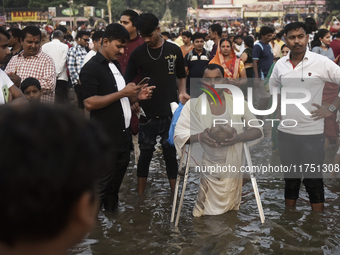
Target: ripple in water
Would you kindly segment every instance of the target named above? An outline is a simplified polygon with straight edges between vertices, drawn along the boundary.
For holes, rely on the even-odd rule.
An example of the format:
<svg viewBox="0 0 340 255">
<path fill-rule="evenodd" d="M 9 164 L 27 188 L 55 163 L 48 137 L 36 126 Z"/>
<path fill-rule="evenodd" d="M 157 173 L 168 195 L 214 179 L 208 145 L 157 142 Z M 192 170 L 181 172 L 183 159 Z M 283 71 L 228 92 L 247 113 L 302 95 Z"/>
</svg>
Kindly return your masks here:
<svg viewBox="0 0 340 255">
<path fill-rule="evenodd" d="M 197 191 L 199 174 L 192 171 L 189 176 L 185 198 L 180 219 L 179 228 L 170 227 L 169 221 L 171 213 L 172 199 L 163 161 L 160 150 L 156 150 L 155 157 L 151 163 L 147 189 L 144 196 L 139 197 L 136 191 L 137 179 L 133 156 L 121 189 L 119 211 L 114 213 L 100 212 L 97 225 L 85 240 L 70 251 L 70 255 L 80 254 L 84 255 L 129 254 L 186 254 L 191 255 L 216 254 L 308 254 L 312 255 L 323 254 L 340 254 L 340 219 L 339 215 L 340 197 L 340 179 L 325 179 L 325 192 L 326 200 L 324 213 L 316 213 L 311 211 L 307 194 L 302 184 L 296 209 L 286 209 L 284 205 L 284 181 L 275 174 L 257 175 L 257 180 L 266 219 L 265 223 L 261 224 L 251 183 L 249 179 L 245 181 L 241 206 L 239 211 L 233 211 L 217 216 L 206 216 L 195 219 L 192 215 L 192 210 L 195 202 Z M 265 138 L 262 142 L 251 148 L 251 152 L 254 165 L 265 164 L 279 164 L 278 154 L 271 152 L 269 139 Z M 326 151 L 330 161 L 335 153 L 336 147 Z"/>
</svg>

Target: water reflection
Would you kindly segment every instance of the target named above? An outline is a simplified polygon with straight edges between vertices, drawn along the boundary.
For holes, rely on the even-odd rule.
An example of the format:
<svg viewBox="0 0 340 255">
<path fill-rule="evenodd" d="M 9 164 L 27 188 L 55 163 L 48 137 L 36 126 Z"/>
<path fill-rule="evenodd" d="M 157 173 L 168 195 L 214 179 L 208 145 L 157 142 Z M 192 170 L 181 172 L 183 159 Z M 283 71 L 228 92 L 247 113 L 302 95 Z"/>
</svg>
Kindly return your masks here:
<svg viewBox="0 0 340 255">
<path fill-rule="evenodd" d="M 239 211 L 231 211 L 222 215 L 193 218 L 192 213 L 197 191 L 199 174 L 192 171 L 189 176 L 185 198 L 180 219 L 179 228 L 171 228 L 169 223 L 171 212 L 172 199 L 163 161 L 159 160 L 161 153 L 156 150 L 156 158 L 152 161 L 149 179 L 146 192 L 143 197 L 138 197 L 136 189 L 136 167 L 131 164 L 128 170 L 121 189 L 121 203 L 118 212 L 114 213 L 100 212 L 97 226 L 83 242 L 72 250 L 69 254 L 91 254 L 95 255 L 118 254 L 186 254 L 190 255 L 223 254 L 340 254 L 339 246 L 340 240 L 339 208 L 340 204 L 340 179 L 325 179 L 325 213 L 318 213 L 312 212 L 309 203 L 308 195 L 302 185 L 296 209 L 286 209 L 284 205 L 284 180 L 268 174 L 257 179 L 266 218 L 265 224 L 261 224 L 250 179 L 244 182 L 242 202 Z M 251 148 L 253 164 L 279 164 L 278 153 L 271 153 L 269 138 L 265 138 L 261 143 Z M 337 148 L 333 147 L 326 152 L 330 156 L 326 157 L 326 162 L 330 163 Z"/>
</svg>

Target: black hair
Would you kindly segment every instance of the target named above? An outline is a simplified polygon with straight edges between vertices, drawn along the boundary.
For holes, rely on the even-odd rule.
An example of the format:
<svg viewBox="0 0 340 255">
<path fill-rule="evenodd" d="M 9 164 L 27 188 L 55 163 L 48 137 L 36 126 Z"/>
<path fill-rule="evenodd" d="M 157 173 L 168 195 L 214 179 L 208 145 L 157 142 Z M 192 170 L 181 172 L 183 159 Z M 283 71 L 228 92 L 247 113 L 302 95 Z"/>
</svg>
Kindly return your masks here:
<svg viewBox="0 0 340 255">
<path fill-rule="evenodd" d="M 132 23 L 133 27 L 137 26 L 136 25 L 137 20 L 138 22 L 139 17 L 138 13 L 133 10 L 126 10 L 122 12 L 121 15 L 121 16 L 125 15 L 123 16 L 129 16 L 129 19 Z"/>
<path fill-rule="evenodd" d="M 170 39 L 171 38 L 170 33 L 165 31 L 166 32 L 161 32 L 161 35 L 168 37 Z"/>
<path fill-rule="evenodd" d="M 326 29 L 319 29 L 317 33 L 316 33 L 312 42 L 311 41 L 311 46 L 312 50 L 313 48 L 319 46 L 320 48 L 321 44 L 320 38 L 322 38 L 326 36 L 326 34 L 330 33 L 330 31 Z"/>
<path fill-rule="evenodd" d="M 21 39 L 21 36 L 22 30 L 18 28 L 11 28 L 7 31 L 10 32 L 13 38 L 18 38 L 19 43 Z"/>
<path fill-rule="evenodd" d="M 159 24 L 159 20 L 158 19 L 154 14 L 150 13 L 144 13 L 142 14 L 141 14 L 136 24 L 136 27 L 138 31 L 139 31 L 141 35 L 149 35 L 154 31 L 155 31 Z"/>
<path fill-rule="evenodd" d="M 220 39 L 220 40 L 219 44 L 221 48 L 222 43 L 226 41 L 229 42 L 229 43 L 232 48 L 232 43 L 230 39 L 228 38 L 224 38 Z"/>
<path fill-rule="evenodd" d="M 282 33 L 280 32 L 276 34 L 276 38 L 277 38 L 281 39 L 282 37 Z"/>
<path fill-rule="evenodd" d="M 65 26 L 60 25 L 55 29 L 62 31 L 65 35 L 67 32 L 67 28 Z"/>
<path fill-rule="evenodd" d="M 70 215 L 75 205 L 85 192 L 93 193 L 93 202 L 96 196 L 96 183 L 98 179 L 98 173 L 106 171 L 112 167 L 110 163 L 111 146 L 100 128 L 67 108 L 63 109 L 47 105 L 36 105 L 32 104 L 21 108 L 12 108 L 5 106 L 0 110 L 0 162 L 1 166 L 0 177 L 0 242 L 12 246 L 20 242 L 37 242 L 54 238 L 61 234 L 70 221 Z"/>
<path fill-rule="evenodd" d="M 66 33 L 65 36 L 66 41 L 67 40 L 71 39 L 72 42 L 73 38 L 71 34 Z"/>
<path fill-rule="evenodd" d="M 31 77 L 26 78 L 23 82 L 22 80 L 21 87 L 21 91 L 24 93 L 26 89 L 30 86 L 36 86 L 39 91 L 41 91 L 41 86 L 39 80 L 36 80 L 38 79 Z"/>
<path fill-rule="evenodd" d="M 103 38 L 104 32 L 105 31 L 95 31 L 92 36 L 92 40 L 96 42 L 100 41 L 101 38 Z"/>
<path fill-rule="evenodd" d="M 239 39 L 239 38 L 242 39 L 242 36 L 237 34 L 234 38 L 234 40 Z"/>
<path fill-rule="evenodd" d="M 335 36 L 336 38 L 340 38 L 340 29 L 336 34 Z"/>
<path fill-rule="evenodd" d="M 41 36 L 41 31 L 38 27 L 34 26 L 27 26 L 22 30 L 21 34 L 21 38 L 23 42 L 26 37 L 28 33 L 29 34 L 33 36 L 39 36 L 41 41 L 42 34 Z"/>
<path fill-rule="evenodd" d="M 90 36 L 90 32 L 85 31 L 81 30 L 77 32 L 75 39 L 81 38 L 85 35 L 86 36 Z"/>
<path fill-rule="evenodd" d="M 287 37 L 289 31 L 296 30 L 300 29 L 301 27 L 306 33 L 307 35 L 307 29 L 306 24 L 305 24 L 301 22 L 292 22 L 288 24 L 284 27 L 284 32 Z"/>
<path fill-rule="evenodd" d="M 107 26 L 105 31 L 104 32 L 103 39 L 106 38 L 111 42 L 113 40 L 118 40 L 124 43 L 128 42 L 130 40 L 130 36 L 128 31 L 125 28 L 125 27 L 120 24 L 116 23 L 112 23 Z"/>
<path fill-rule="evenodd" d="M 193 42 L 197 39 L 201 39 L 205 40 L 206 34 L 202 34 L 202 33 L 197 32 L 193 34 L 191 38 Z"/>
<path fill-rule="evenodd" d="M 284 43 L 281 47 L 281 52 L 283 49 L 283 48 L 287 47 L 287 48 L 289 47 L 285 44 Z"/>
<path fill-rule="evenodd" d="M 260 35 L 261 37 L 271 33 L 274 33 L 274 30 L 270 27 L 266 26 L 262 26 L 260 30 Z"/>
<path fill-rule="evenodd" d="M 219 69 L 222 75 L 223 78 L 224 76 L 224 71 L 223 67 L 217 64 L 209 64 L 203 68 L 202 71 L 202 75 L 201 75 L 203 78 L 204 73 L 207 69 L 210 70 L 214 70 Z"/>
<path fill-rule="evenodd" d="M 253 49 L 254 44 L 254 40 L 252 36 L 246 36 L 244 39 L 244 44 L 251 49 Z"/>
<path fill-rule="evenodd" d="M 218 36 L 221 37 L 222 35 L 222 26 L 220 24 L 216 23 L 217 24 L 213 24 L 209 26 L 209 30 L 210 28 L 212 32 L 217 32 Z"/>
<path fill-rule="evenodd" d="M 175 33 L 171 33 L 170 38 L 170 39 L 177 38 L 179 36 Z"/>
<path fill-rule="evenodd" d="M 189 31 L 184 31 L 183 33 L 182 31 L 182 36 L 185 36 L 189 38 L 192 38 L 192 33 Z"/>
<path fill-rule="evenodd" d="M 318 30 L 316 23 L 316 22 L 313 18 L 309 17 L 307 18 L 306 18 L 305 22 L 307 30 L 306 29 L 306 34 L 312 34 L 310 33 L 314 32 Z"/>
</svg>

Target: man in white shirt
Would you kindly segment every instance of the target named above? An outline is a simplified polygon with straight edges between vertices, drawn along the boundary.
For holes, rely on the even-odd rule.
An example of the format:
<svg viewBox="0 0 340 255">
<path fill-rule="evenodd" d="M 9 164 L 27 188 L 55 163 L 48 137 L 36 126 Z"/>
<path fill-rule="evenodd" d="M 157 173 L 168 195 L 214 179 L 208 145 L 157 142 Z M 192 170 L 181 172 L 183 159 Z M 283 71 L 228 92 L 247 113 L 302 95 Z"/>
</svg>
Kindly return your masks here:
<svg viewBox="0 0 340 255">
<path fill-rule="evenodd" d="M 96 56 L 97 51 L 100 49 L 102 41 L 102 36 L 103 38 L 104 32 L 102 31 L 95 31 L 92 36 L 93 46 L 92 50 L 88 52 L 86 56 L 84 58 L 83 63 L 83 67 L 95 54 Z"/>
<path fill-rule="evenodd" d="M 54 62 L 56 67 L 57 79 L 55 91 L 55 103 L 66 103 L 68 100 L 68 92 L 67 87 L 68 79 L 66 67 L 67 54 L 69 47 L 64 43 L 64 36 L 63 32 L 59 30 L 55 30 L 53 33 L 53 38 L 51 42 L 47 43 L 42 46 L 42 51 L 51 56 Z"/>
<path fill-rule="evenodd" d="M 237 57 L 240 57 L 245 49 L 244 41 L 243 40 L 241 36 L 240 35 L 236 35 L 234 38 L 233 43 L 234 41 L 234 46 L 233 44 L 235 51 L 235 53 Z"/>
<path fill-rule="evenodd" d="M 321 212 L 324 208 L 324 189 L 322 172 L 325 171 L 323 163 L 324 157 L 324 140 L 323 136 L 324 128 L 324 118 L 332 115 L 340 106 L 340 96 L 330 106 L 321 106 L 322 102 L 322 93 L 325 82 L 331 82 L 340 84 L 340 68 L 332 61 L 318 54 L 311 52 L 307 49 L 308 39 L 306 24 L 299 22 L 293 22 L 285 26 L 285 41 L 291 52 L 286 56 L 277 61 L 270 79 L 269 85 L 272 95 L 275 88 L 282 91 L 282 96 L 287 96 L 282 105 L 285 108 L 280 108 L 280 101 L 278 104 L 278 118 L 281 118 L 281 122 L 278 128 L 278 135 L 280 156 L 282 165 L 290 169 L 288 173 L 285 173 L 285 200 L 286 206 L 295 206 L 297 200 L 299 196 L 299 190 L 301 182 L 301 177 L 304 176 L 303 182 L 309 195 L 312 210 Z M 300 106 L 293 104 L 299 101 L 303 102 Z M 308 91 L 311 96 L 307 102 Z"/>
<path fill-rule="evenodd" d="M 28 103 L 27 99 L 26 98 L 23 94 L 18 88 L 16 85 L 15 87 L 13 82 L 4 71 L 0 69 L 0 105 L 8 103 L 10 103 L 14 105 L 19 105 L 23 104 Z M 8 41 L 11 37 L 10 34 L 1 27 L 0 28 L 0 64 L 4 63 L 11 52 L 10 51 L 8 47 Z M 19 84 L 20 86 L 20 80 L 19 82 L 18 86 Z"/>
</svg>

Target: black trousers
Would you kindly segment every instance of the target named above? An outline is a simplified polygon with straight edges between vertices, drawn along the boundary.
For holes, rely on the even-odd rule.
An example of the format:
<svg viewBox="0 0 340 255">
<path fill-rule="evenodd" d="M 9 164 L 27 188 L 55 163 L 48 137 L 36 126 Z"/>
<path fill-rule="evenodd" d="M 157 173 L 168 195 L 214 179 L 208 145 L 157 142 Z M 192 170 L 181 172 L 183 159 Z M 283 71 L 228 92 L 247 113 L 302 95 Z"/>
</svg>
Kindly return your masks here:
<svg viewBox="0 0 340 255">
<path fill-rule="evenodd" d="M 323 169 L 324 151 L 324 139 L 323 134 L 315 135 L 295 135 L 286 133 L 279 131 L 278 133 L 279 149 L 280 157 L 282 165 L 287 167 L 291 170 L 284 174 L 285 180 L 285 198 L 294 200 L 298 199 L 302 175 L 304 177 L 303 182 L 309 195 L 310 203 L 324 203 L 324 189 L 322 169 Z"/>
<path fill-rule="evenodd" d="M 112 153 L 112 169 L 101 173 L 100 177 L 99 186 L 99 190 L 101 198 L 102 204 L 105 210 L 110 211 L 114 211 L 118 207 L 119 195 L 118 197 L 120 187 L 125 175 L 130 159 L 130 146 L 124 146 L 124 148 L 120 147 L 115 147 Z M 131 133 L 127 139 L 126 144 L 131 145 Z"/>
<path fill-rule="evenodd" d="M 56 84 L 55 93 L 55 102 L 58 104 L 63 104 L 68 103 L 69 98 L 68 97 L 68 88 L 67 90 L 68 81 L 61 80 L 57 80 Z"/>
</svg>

